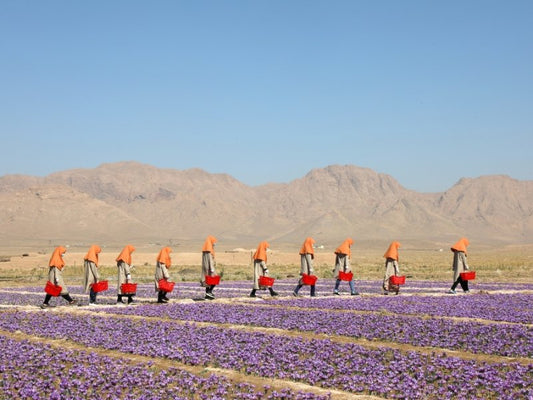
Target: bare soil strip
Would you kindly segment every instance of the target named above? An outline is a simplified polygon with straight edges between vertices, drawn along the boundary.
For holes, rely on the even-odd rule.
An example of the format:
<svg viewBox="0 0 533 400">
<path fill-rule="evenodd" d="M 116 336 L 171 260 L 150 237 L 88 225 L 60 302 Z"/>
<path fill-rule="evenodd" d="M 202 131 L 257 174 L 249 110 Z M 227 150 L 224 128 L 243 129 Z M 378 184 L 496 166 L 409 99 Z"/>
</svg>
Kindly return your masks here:
<svg viewBox="0 0 533 400">
<path fill-rule="evenodd" d="M 334 389 L 330 389 L 313 386 L 303 383 L 280 379 L 264 378 L 254 375 L 250 375 L 233 370 L 212 367 L 196 366 L 192 366 L 175 361 L 162 358 L 150 357 L 101 348 L 96 347 L 88 347 L 78 344 L 67 339 L 51 339 L 33 335 L 29 335 L 19 331 L 13 332 L 4 331 L 0 329 L 0 335 L 19 341 L 26 340 L 32 342 L 49 344 L 53 347 L 63 349 L 67 348 L 73 350 L 96 353 L 100 355 L 121 359 L 127 359 L 136 363 L 151 363 L 160 369 L 177 368 L 199 376 L 214 374 L 225 377 L 236 383 L 246 383 L 253 384 L 258 391 L 264 386 L 270 386 L 273 390 L 280 391 L 287 388 L 297 392 L 302 391 L 324 396 L 330 394 L 332 399 L 339 400 L 347 400 L 351 399 L 364 400 L 381 400 L 381 397 L 366 395 L 359 395 Z"/>
</svg>

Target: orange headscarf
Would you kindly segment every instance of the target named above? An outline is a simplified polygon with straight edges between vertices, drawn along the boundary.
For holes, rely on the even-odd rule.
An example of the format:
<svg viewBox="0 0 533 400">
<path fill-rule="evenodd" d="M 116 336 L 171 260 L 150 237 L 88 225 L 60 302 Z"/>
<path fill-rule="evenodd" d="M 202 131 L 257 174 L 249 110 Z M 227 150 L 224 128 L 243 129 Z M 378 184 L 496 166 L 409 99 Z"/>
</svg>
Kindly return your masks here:
<svg viewBox="0 0 533 400">
<path fill-rule="evenodd" d="M 87 260 L 92 262 L 95 263 L 96 266 L 98 266 L 98 255 L 101 251 L 101 250 L 100 246 L 96 245 L 91 245 L 91 246 L 88 252 L 84 258 L 84 260 Z"/>
<path fill-rule="evenodd" d="M 341 253 L 349 256 L 350 258 L 351 256 L 351 249 L 350 247 L 353 243 L 353 239 L 351 238 L 347 238 L 335 251 L 334 253 L 337 254 Z"/>
<path fill-rule="evenodd" d="M 122 261 L 128 264 L 129 266 L 132 263 L 131 254 L 135 251 L 135 247 L 131 245 L 126 245 L 116 259 L 117 262 Z"/>
<path fill-rule="evenodd" d="M 63 255 L 67 250 L 66 248 L 62 246 L 57 246 L 54 250 L 49 261 L 49 267 L 55 267 L 59 269 L 60 271 L 64 267 L 65 263 L 62 257 L 62 253 Z"/>
<path fill-rule="evenodd" d="M 304 242 L 299 252 L 300 255 L 309 254 L 315 255 L 314 254 L 313 244 L 315 243 L 315 240 L 313 238 L 309 237 L 307 237 Z"/>
<path fill-rule="evenodd" d="M 398 249 L 400 248 L 400 243 L 396 241 L 393 241 L 390 245 L 385 254 L 384 253 L 384 258 L 389 258 L 398 261 L 399 259 Z"/>
<path fill-rule="evenodd" d="M 168 269 L 171 265 L 171 261 L 170 254 L 173 250 L 169 247 L 165 247 L 161 249 L 157 258 L 157 262 L 164 263 Z"/>
<path fill-rule="evenodd" d="M 217 240 L 214 236 L 208 235 L 203 245 L 202 252 L 210 252 L 213 256 L 215 255 L 214 246 L 214 245 L 217 241 Z"/>
<path fill-rule="evenodd" d="M 253 256 L 254 260 L 261 260 L 265 262 L 267 262 L 267 248 L 271 245 L 265 241 L 261 241 L 263 242 L 260 242 L 256 251 Z"/>
<path fill-rule="evenodd" d="M 466 255 L 467 251 L 467 247 L 469 244 L 469 242 L 467 238 L 463 237 L 451 247 L 451 251 L 457 251 L 464 252 Z"/>
</svg>

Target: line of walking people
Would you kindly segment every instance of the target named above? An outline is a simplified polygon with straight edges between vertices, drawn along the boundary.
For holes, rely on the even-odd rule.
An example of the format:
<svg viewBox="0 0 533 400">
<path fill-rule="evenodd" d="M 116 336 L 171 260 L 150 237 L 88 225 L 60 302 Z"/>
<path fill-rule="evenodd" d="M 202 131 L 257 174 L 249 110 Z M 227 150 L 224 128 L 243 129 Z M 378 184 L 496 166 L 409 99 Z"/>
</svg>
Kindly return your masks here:
<svg viewBox="0 0 533 400">
<path fill-rule="evenodd" d="M 333 294 L 339 296 L 339 288 L 342 281 L 347 281 L 351 295 L 360 295 L 356 288 L 350 263 L 351 257 L 351 247 L 354 242 L 352 238 L 347 238 L 335 250 L 335 266 L 333 272 L 335 283 Z M 134 302 L 135 291 L 125 290 L 125 286 L 131 284 L 132 254 L 135 250 L 134 246 L 127 244 L 116 258 L 117 266 L 117 304 L 130 304 Z M 202 263 L 200 285 L 205 288 L 205 299 L 210 300 L 216 299 L 213 291 L 217 284 L 215 253 L 216 238 L 210 235 L 205 239 L 202 249 Z M 292 294 L 297 297 L 304 285 L 310 285 L 310 297 L 316 297 L 316 278 L 313 267 L 315 240 L 307 236 L 300 250 L 300 277 Z M 249 297 L 256 297 L 258 290 L 269 290 L 271 296 L 278 296 L 272 285 L 262 283 L 270 278 L 267 262 L 267 254 L 270 246 L 268 242 L 261 241 L 252 256 L 253 270 L 253 287 Z M 93 287 L 101 281 L 98 270 L 100 246 L 92 244 L 84 258 L 84 267 L 83 286 L 85 293 L 89 294 L 89 305 L 96 305 L 97 293 Z M 168 292 L 164 287 L 170 280 L 171 254 L 172 248 L 163 246 L 157 257 L 154 278 L 154 285 L 158 303 L 169 303 Z M 59 295 L 66 300 L 69 305 L 76 305 L 77 301 L 71 297 L 62 275 L 62 271 L 65 265 L 63 258 L 67 250 L 64 246 L 58 246 L 54 250 L 49 261 L 48 283 L 60 288 Z M 461 273 L 468 271 L 467 254 L 468 239 L 462 238 L 450 248 L 454 255 L 452 267 L 454 274 L 453 283 L 448 293 L 456 295 L 456 287 L 460 284 L 464 292 L 469 292 L 468 281 L 462 278 Z M 399 294 L 400 285 L 391 282 L 391 277 L 400 275 L 399 262 L 400 242 L 392 241 L 384 255 L 385 263 L 382 291 L 384 295 L 391 293 Z M 51 294 L 47 293 L 40 308 L 50 307 Z"/>
</svg>

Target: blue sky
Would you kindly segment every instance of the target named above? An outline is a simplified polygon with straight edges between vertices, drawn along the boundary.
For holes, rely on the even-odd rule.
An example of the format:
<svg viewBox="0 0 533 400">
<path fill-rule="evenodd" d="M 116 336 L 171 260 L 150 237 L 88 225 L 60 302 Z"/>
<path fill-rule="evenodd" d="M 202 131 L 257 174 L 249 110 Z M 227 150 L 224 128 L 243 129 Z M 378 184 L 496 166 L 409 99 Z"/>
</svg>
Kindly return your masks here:
<svg viewBox="0 0 533 400">
<path fill-rule="evenodd" d="M 261 1 L 138 1 L 134 0 L 78 1 L 3 0 L 0 4 L 0 129 L 3 150 L 0 159 L 0 174 L 44 175 L 64 169 L 97 167 L 100 163 L 133 160 L 164 168 L 186 169 L 198 167 L 214 173 L 228 173 L 246 184 L 257 185 L 269 182 L 287 182 L 304 176 L 309 170 L 333 164 L 353 164 L 389 174 L 407 188 L 424 192 L 445 191 L 461 178 L 503 173 L 522 180 L 533 180 L 533 1 L 356 1 L 275 0 Z"/>
</svg>

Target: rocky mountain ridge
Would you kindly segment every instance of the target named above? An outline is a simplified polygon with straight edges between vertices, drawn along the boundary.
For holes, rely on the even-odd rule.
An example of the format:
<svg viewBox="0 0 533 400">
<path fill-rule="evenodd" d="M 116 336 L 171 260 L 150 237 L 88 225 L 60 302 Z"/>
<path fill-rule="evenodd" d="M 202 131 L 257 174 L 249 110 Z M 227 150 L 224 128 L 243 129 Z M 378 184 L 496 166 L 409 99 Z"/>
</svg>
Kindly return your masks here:
<svg viewBox="0 0 533 400">
<path fill-rule="evenodd" d="M 447 242 L 464 235 L 475 241 L 506 243 L 529 243 L 533 241 L 533 181 L 519 181 L 507 176 L 484 176 L 477 178 L 464 178 L 444 193 L 420 193 L 404 188 L 391 176 L 352 165 L 334 165 L 310 171 L 303 177 L 287 183 L 248 186 L 226 174 L 212 174 L 200 169 L 179 170 L 163 169 L 135 162 L 121 162 L 102 165 L 93 169 L 76 169 L 59 172 L 43 177 L 8 175 L 0 177 L 0 236 L 3 242 L 27 240 L 49 242 L 60 240 L 91 242 L 113 241 L 119 243 L 133 240 L 162 242 L 183 241 L 202 241 L 207 234 L 212 234 L 229 243 L 252 245 L 260 240 L 299 245 L 307 235 L 321 242 L 334 243 L 348 236 L 370 240 L 416 240 Z"/>
</svg>

